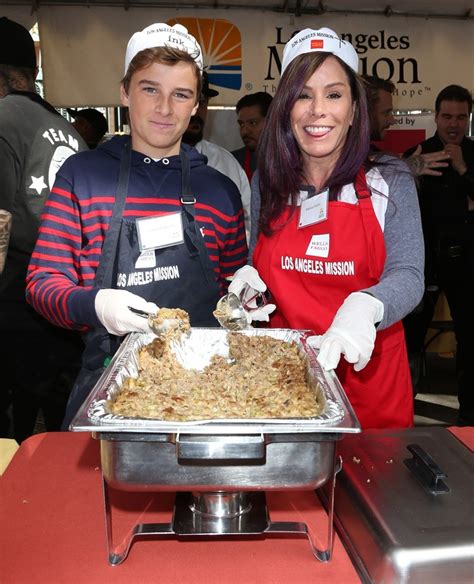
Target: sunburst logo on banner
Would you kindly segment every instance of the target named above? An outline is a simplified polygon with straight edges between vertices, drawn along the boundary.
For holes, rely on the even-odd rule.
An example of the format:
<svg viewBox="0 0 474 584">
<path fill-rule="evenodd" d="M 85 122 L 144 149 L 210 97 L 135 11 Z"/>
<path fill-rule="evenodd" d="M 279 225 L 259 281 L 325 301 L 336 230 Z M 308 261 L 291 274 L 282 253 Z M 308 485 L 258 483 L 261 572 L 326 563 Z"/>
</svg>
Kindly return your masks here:
<svg viewBox="0 0 474 584">
<path fill-rule="evenodd" d="M 172 25 L 179 23 L 186 27 L 199 43 L 203 51 L 204 65 L 208 74 L 210 84 L 229 89 L 240 90 L 242 79 L 242 67 L 241 34 L 239 29 L 232 23 L 226 20 L 220 19 L 190 18 L 168 19 L 167 24 Z"/>
</svg>

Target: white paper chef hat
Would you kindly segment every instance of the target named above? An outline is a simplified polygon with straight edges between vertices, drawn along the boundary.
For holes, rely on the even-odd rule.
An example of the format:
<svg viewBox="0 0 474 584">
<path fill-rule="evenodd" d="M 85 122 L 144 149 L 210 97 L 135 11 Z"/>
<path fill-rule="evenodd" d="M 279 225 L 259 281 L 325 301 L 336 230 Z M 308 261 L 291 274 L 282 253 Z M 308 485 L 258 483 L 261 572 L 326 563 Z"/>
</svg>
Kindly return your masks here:
<svg viewBox="0 0 474 584">
<path fill-rule="evenodd" d="M 285 46 L 283 53 L 281 75 L 289 64 L 298 56 L 307 53 L 320 51 L 332 53 L 337 56 L 349 66 L 353 70 L 357 73 L 358 69 L 358 56 L 354 48 L 350 43 L 339 38 L 337 34 L 332 30 L 328 28 L 322 28 L 317 30 L 306 28 L 290 39 Z"/>
<path fill-rule="evenodd" d="M 134 33 L 128 42 L 125 59 L 125 75 L 130 63 L 137 53 L 145 49 L 166 46 L 185 51 L 191 55 L 201 71 L 203 68 L 203 63 L 201 47 L 193 36 L 189 34 L 187 30 L 184 26 L 177 24 L 170 26 L 164 23 L 155 23 L 138 32 Z"/>
</svg>

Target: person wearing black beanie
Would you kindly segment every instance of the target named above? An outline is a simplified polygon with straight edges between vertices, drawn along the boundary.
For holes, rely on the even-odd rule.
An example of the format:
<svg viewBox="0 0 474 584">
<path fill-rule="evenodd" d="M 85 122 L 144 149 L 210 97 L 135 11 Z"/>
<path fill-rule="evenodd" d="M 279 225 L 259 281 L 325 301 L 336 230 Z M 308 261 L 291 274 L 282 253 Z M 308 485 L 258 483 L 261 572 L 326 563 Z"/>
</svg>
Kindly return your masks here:
<svg viewBox="0 0 474 584">
<path fill-rule="evenodd" d="M 35 91 L 34 83 L 37 72 L 37 63 L 35 46 L 34 41 L 28 30 L 21 25 L 5 17 L 0 17 L 0 71 L 3 82 L 3 94 L 9 93 L 12 90 L 20 90 Z"/>
<path fill-rule="evenodd" d="M 82 342 L 76 333 L 60 329 L 47 323 L 25 302 L 25 280 L 27 267 L 36 241 L 41 214 L 58 169 L 68 157 L 88 148 L 72 125 L 36 93 L 35 82 L 37 67 L 35 44 L 28 30 L 18 23 L 2 16 L 0 24 L 0 174 L 2 181 L 0 192 L 0 208 L 12 213 L 12 227 L 4 270 L 0 279 L 0 333 L 6 341 L 2 352 L 3 382 L 0 391 L 0 437 L 14 437 L 19 443 L 33 433 L 38 412 L 42 411 L 46 430 L 53 431 L 59 429 L 70 387 L 69 379 L 74 379 L 82 351 Z"/>
</svg>

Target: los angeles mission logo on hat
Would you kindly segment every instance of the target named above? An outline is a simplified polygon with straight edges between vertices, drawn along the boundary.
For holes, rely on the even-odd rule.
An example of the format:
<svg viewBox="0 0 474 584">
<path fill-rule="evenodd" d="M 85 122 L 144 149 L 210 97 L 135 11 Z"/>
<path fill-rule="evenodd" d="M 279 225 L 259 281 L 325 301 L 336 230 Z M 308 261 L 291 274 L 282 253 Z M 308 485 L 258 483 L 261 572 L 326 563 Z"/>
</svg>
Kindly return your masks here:
<svg viewBox="0 0 474 584">
<path fill-rule="evenodd" d="M 289 64 L 296 58 L 301 55 L 315 51 L 322 51 L 331 53 L 338 57 L 348 65 L 353 71 L 357 73 L 359 60 L 357 53 L 351 44 L 343 40 L 332 30 L 328 28 L 323 28 L 315 30 L 307 28 L 302 30 L 293 37 L 285 46 L 283 53 L 281 72 L 282 75 Z"/>
<path fill-rule="evenodd" d="M 133 34 L 128 43 L 126 51 L 125 62 L 125 74 L 126 74 L 130 63 L 137 54 L 143 50 L 156 47 L 173 47 L 186 52 L 192 56 L 199 69 L 203 70 L 203 61 L 201 48 L 195 38 L 189 34 L 186 28 L 179 24 L 172 26 L 162 23 L 155 23 Z"/>
</svg>

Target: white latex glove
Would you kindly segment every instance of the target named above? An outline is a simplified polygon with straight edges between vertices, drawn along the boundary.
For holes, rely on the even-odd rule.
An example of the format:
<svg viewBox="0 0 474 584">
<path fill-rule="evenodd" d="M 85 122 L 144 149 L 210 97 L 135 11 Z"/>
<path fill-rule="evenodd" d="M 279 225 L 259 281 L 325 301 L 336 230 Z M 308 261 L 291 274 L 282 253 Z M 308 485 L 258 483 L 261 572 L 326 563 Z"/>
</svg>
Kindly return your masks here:
<svg viewBox="0 0 474 584">
<path fill-rule="evenodd" d="M 249 310 L 245 309 L 247 319 L 249 324 L 253 321 L 269 321 L 269 315 L 276 309 L 276 305 L 270 303 L 258 308 L 256 299 L 248 301 L 259 292 L 266 292 L 267 286 L 260 277 L 257 270 L 250 265 L 246 265 L 236 271 L 229 286 L 228 291 L 239 297 L 243 303 L 247 303 Z"/>
<path fill-rule="evenodd" d="M 370 359 L 373 351 L 376 335 L 375 325 L 382 320 L 384 312 L 383 303 L 371 295 L 361 292 L 356 292 L 349 295 L 337 312 L 330 327 L 324 335 L 312 336 L 308 338 L 309 345 L 319 349 L 318 360 L 323 369 L 329 370 L 336 369 L 342 353 L 348 363 L 354 363 L 354 371 L 360 371 L 366 366 Z"/>
<path fill-rule="evenodd" d="M 154 314 L 159 310 L 158 306 L 152 302 L 148 302 L 143 298 L 126 290 L 106 289 L 101 289 L 97 294 L 95 301 L 95 310 L 100 322 L 110 334 L 122 336 L 131 332 L 150 332 L 147 318 L 144 318 L 132 312 L 128 306 L 147 312 Z"/>
</svg>

